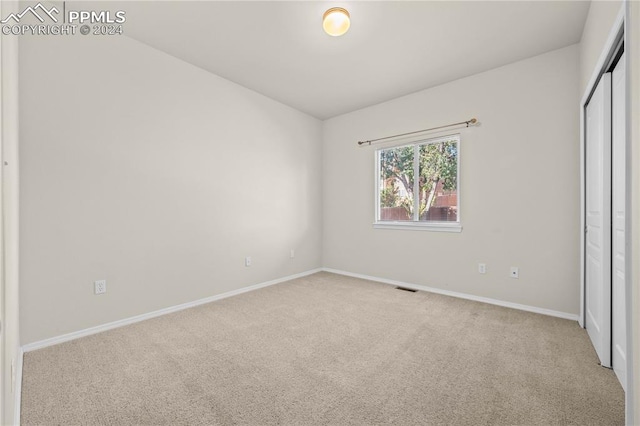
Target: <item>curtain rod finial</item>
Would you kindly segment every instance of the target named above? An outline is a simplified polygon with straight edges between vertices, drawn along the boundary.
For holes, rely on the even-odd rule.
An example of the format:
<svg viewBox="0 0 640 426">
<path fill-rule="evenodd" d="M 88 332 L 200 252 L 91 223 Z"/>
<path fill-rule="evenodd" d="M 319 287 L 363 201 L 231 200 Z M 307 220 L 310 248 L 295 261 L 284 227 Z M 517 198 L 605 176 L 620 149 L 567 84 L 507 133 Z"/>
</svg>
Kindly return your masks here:
<svg viewBox="0 0 640 426">
<path fill-rule="evenodd" d="M 475 118 L 473 118 L 469 120 L 470 125 L 471 124 L 473 124 L 477 123 L 477 119 Z"/>
</svg>

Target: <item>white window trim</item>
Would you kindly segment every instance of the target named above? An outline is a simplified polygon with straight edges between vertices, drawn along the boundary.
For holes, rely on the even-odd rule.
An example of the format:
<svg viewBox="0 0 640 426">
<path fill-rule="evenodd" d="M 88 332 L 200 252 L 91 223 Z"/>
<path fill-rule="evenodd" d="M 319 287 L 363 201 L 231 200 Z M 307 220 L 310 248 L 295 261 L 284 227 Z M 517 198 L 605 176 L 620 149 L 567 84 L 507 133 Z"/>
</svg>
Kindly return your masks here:
<svg viewBox="0 0 640 426">
<path fill-rule="evenodd" d="M 462 231 L 461 213 L 461 177 L 460 173 L 461 153 L 461 133 L 455 133 L 426 139 L 420 139 L 407 143 L 382 147 L 374 151 L 375 164 L 374 177 L 375 182 L 374 189 L 375 193 L 374 200 L 374 218 L 373 229 L 397 229 L 443 232 L 454 232 L 458 233 Z M 379 173 L 380 165 L 379 161 L 380 157 L 379 152 L 382 150 L 411 146 L 416 147 L 420 145 L 440 143 L 451 139 L 456 137 L 458 154 L 457 163 L 457 193 L 458 209 L 456 222 L 420 221 L 416 220 L 408 221 L 382 221 L 379 219 L 380 209 L 379 201 L 380 191 L 380 177 Z M 414 178 L 414 186 L 418 185 L 418 180 Z M 414 163 L 419 160 L 414 155 Z M 417 193 L 414 188 L 414 194 Z"/>
<path fill-rule="evenodd" d="M 408 221 L 404 222 L 396 221 L 378 221 L 373 224 L 374 229 L 392 229 L 417 230 L 424 231 L 447 232 L 456 232 L 458 233 L 462 231 L 462 225 L 457 222 L 418 222 Z"/>
</svg>

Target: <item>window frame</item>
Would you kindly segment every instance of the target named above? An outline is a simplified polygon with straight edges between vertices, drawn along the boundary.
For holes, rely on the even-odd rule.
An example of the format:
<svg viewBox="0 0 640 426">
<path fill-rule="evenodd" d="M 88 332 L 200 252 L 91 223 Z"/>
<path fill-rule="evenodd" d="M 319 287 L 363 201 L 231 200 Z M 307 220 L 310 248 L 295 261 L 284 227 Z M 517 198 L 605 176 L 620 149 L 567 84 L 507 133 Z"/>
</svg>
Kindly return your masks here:
<svg viewBox="0 0 640 426">
<path fill-rule="evenodd" d="M 461 177 L 460 173 L 461 155 L 461 133 L 453 133 L 445 135 L 429 138 L 424 138 L 418 139 L 409 143 L 398 144 L 379 148 L 374 151 L 375 165 L 374 173 L 375 177 L 374 191 L 375 189 L 374 203 L 375 203 L 373 227 L 377 229 L 395 229 L 418 230 L 442 232 L 462 232 L 461 211 Z M 404 221 L 384 221 L 380 220 L 380 151 L 406 147 L 410 146 L 414 148 L 414 166 L 419 168 L 419 157 L 416 157 L 415 153 L 419 151 L 419 147 L 423 145 L 442 143 L 453 139 L 455 139 L 457 144 L 457 167 L 456 171 L 457 175 L 456 183 L 457 205 L 457 219 L 455 222 L 451 221 L 422 221 L 418 220 Z M 419 184 L 417 178 L 414 178 L 414 188 Z M 419 202 L 419 197 L 414 197 L 414 203 Z"/>
</svg>

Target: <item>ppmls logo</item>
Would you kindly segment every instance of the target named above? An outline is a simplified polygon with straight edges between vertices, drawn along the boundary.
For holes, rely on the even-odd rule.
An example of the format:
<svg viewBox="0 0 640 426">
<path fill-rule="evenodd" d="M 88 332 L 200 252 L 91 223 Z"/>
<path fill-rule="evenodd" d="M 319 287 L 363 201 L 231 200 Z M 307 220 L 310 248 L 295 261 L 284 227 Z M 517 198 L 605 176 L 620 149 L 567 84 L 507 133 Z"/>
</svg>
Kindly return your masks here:
<svg viewBox="0 0 640 426">
<path fill-rule="evenodd" d="M 3 35 L 74 35 L 78 33 L 84 35 L 121 35 L 123 31 L 122 25 L 126 20 L 126 12 L 122 10 L 114 11 L 102 10 L 98 11 L 92 10 L 66 10 L 66 2 L 63 2 L 63 14 L 55 7 L 48 8 L 39 2 L 34 6 L 28 6 L 19 13 L 11 13 L 0 21 Z"/>
<path fill-rule="evenodd" d="M 35 7 L 28 6 L 25 10 L 20 13 L 16 14 L 12 13 L 3 20 L 0 23 L 5 24 L 13 20 L 17 23 L 20 23 L 20 21 L 25 15 L 30 14 L 36 17 L 43 24 L 45 20 L 42 15 L 48 16 L 54 23 L 58 23 L 58 19 L 52 14 L 59 14 L 59 11 L 55 6 L 48 10 L 48 9 L 39 2 Z"/>
</svg>

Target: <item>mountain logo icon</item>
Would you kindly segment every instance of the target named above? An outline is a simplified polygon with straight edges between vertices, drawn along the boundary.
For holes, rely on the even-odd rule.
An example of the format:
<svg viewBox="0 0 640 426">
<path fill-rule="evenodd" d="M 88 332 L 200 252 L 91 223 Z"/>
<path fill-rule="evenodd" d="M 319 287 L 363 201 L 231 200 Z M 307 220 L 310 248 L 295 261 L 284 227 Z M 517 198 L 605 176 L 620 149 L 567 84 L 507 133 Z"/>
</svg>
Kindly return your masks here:
<svg viewBox="0 0 640 426">
<path fill-rule="evenodd" d="M 22 11 L 23 12 L 17 14 L 13 13 L 9 14 L 6 18 L 0 21 L 0 23 L 5 24 L 13 19 L 15 23 L 19 23 L 22 18 L 29 13 L 36 17 L 41 23 L 46 22 L 42 15 L 47 16 L 55 23 L 59 21 L 52 13 L 58 14 L 59 10 L 55 7 L 48 9 L 39 2 L 35 7 L 29 6 Z"/>
</svg>

